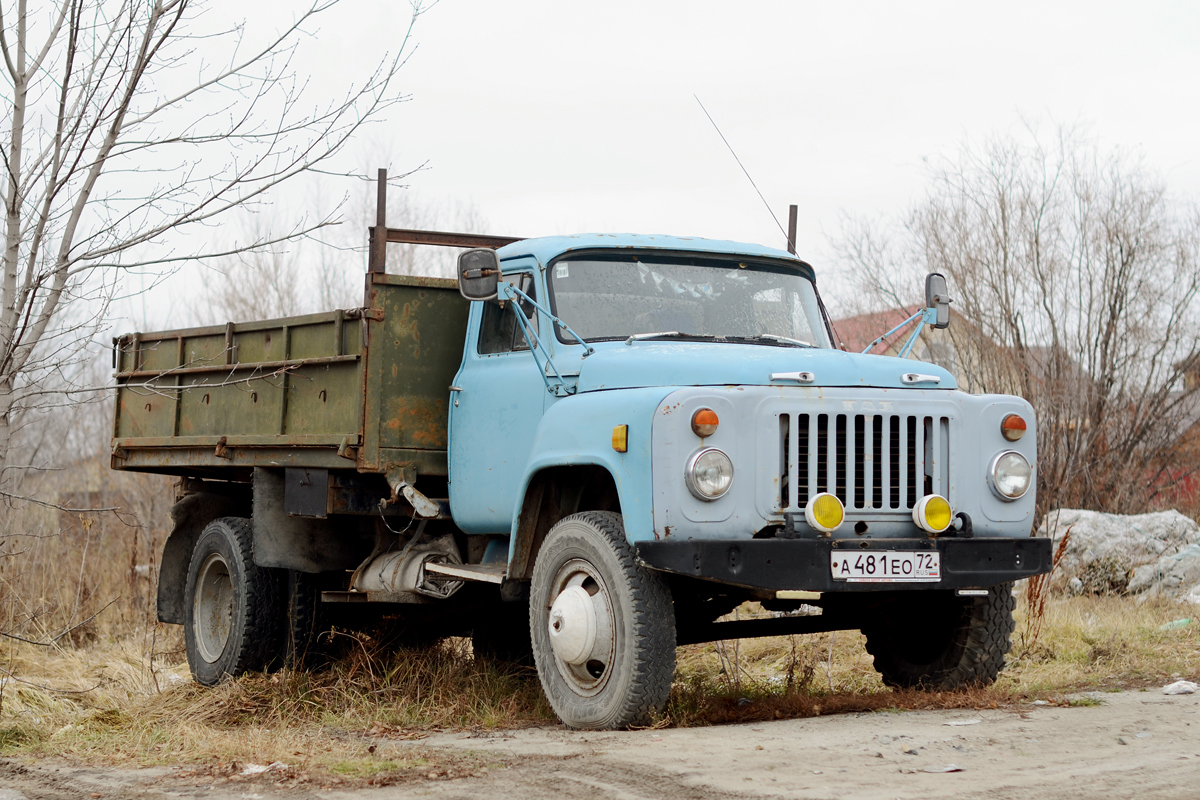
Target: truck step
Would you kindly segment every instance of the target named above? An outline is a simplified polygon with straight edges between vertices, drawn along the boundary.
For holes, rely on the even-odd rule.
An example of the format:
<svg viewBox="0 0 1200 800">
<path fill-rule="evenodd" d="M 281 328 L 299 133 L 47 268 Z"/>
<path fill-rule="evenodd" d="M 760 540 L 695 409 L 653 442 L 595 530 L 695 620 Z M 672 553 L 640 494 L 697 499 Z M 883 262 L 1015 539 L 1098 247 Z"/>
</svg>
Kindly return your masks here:
<svg viewBox="0 0 1200 800">
<path fill-rule="evenodd" d="M 503 583 L 507 572 L 507 564 L 451 564 L 435 562 L 429 562 L 424 565 L 424 569 L 428 573 L 443 575 L 469 581 L 478 581 L 499 584 Z"/>
</svg>

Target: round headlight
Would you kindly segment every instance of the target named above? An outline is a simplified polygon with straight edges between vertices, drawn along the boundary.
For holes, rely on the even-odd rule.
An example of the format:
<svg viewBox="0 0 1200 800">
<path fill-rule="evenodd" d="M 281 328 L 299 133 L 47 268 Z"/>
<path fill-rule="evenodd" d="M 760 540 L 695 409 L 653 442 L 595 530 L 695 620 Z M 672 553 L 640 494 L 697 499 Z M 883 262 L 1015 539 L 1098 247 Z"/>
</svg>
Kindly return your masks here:
<svg viewBox="0 0 1200 800">
<path fill-rule="evenodd" d="M 1032 468 L 1025 457 L 1014 451 L 1001 452 L 993 461 L 989 474 L 991 487 L 998 497 L 1004 500 L 1015 500 L 1023 496 L 1030 487 L 1032 475 Z"/>
<path fill-rule="evenodd" d="M 701 500 L 710 501 L 718 499 L 728 491 L 732 483 L 734 471 L 732 461 L 723 451 L 715 448 L 709 448 L 698 451 L 690 458 L 685 468 L 685 481 L 692 494 Z"/>
</svg>

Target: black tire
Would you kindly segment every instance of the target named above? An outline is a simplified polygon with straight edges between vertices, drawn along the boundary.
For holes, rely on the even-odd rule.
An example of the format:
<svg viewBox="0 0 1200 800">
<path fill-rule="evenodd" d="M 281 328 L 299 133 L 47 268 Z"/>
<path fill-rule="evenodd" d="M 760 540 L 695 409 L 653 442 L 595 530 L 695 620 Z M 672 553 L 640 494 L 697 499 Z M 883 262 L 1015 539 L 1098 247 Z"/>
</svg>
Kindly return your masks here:
<svg viewBox="0 0 1200 800">
<path fill-rule="evenodd" d="M 1011 648 L 1011 635 L 1014 629 L 1012 583 L 989 588 L 987 596 L 959 598 L 951 592 L 914 592 L 897 599 L 864 628 L 867 650 L 874 658 L 875 668 L 889 686 L 900 688 L 918 688 L 926 690 L 947 690 L 991 685 L 1005 666 L 1005 657 Z"/>
<path fill-rule="evenodd" d="M 663 576 L 640 566 L 625 538 L 621 515 L 611 512 L 589 511 L 568 516 L 551 528 L 538 553 L 532 577 L 529 622 L 535 662 L 545 695 L 563 724 L 576 729 L 614 729 L 651 723 L 668 699 L 675 666 L 675 618 L 670 590 Z M 584 634 L 592 624 L 590 638 Z"/>
<path fill-rule="evenodd" d="M 281 651 L 284 656 L 284 662 L 289 668 L 299 670 L 314 669 L 326 664 L 331 650 L 332 628 L 330 617 L 320 599 L 324 583 L 322 575 L 288 570 L 284 632 L 285 640 Z"/>
<path fill-rule="evenodd" d="M 280 571 L 255 566 L 252 555 L 252 532 L 250 519 L 224 516 L 213 521 L 204 528 L 193 549 L 185 586 L 186 614 L 184 624 L 185 644 L 190 670 L 195 680 L 202 685 L 211 686 L 230 676 L 266 669 L 278 659 L 284 617 L 283 588 Z"/>
</svg>

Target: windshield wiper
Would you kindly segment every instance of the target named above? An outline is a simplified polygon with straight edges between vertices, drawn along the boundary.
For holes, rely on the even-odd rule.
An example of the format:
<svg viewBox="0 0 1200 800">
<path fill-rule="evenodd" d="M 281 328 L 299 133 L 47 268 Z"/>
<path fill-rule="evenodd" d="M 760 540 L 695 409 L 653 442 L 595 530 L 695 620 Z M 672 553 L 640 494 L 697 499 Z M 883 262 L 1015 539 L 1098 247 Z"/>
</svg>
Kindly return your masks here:
<svg viewBox="0 0 1200 800">
<path fill-rule="evenodd" d="M 767 341 L 778 345 L 808 348 L 812 348 L 816 346 L 805 341 L 774 334 L 763 334 L 748 336 L 731 335 L 725 336 L 712 334 L 688 333 L 677 331 L 665 331 L 634 334 L 625 340 L 626 345 L 631 345 L 636 341 L 666 338 L 689 339 L 723 342 L 758 342 Z"/>
<path fill-rule="evenodd" d="M 729 336 L 724 338 L 733 340 L 744 341 L 754 341 L 767 340 L 782 345 L 809 348 L 813 348 L 816 346 L 805 341 L 789 337 L 768 333 L 751 336 Z"/>
<path fill-rule="evenodd" d="M 658 332 L 634 334 L 625 340 L 626 345 L 631 345 L 636 341 L 663 338 L 682 338 L 689 339 L 720 340 L 722 337 L 709 334 L 701 334 L 685 333 L 677 331 L 666 331 L 662 332 Z"/>
</svg>

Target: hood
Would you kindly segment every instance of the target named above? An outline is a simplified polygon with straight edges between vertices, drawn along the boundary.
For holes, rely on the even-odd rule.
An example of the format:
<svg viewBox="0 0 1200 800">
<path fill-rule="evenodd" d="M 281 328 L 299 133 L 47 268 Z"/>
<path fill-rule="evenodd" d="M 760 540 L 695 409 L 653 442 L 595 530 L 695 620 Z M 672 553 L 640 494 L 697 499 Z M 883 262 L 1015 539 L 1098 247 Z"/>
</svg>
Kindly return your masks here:
<svg viewBox="0 0 1200 800">
<path fill-rule="evenodd" d="M 929 363 L 883 356 L 853 354 L 835 350 L 799 348 L 732 343 L 638 341 L 630 345 L 620 342 L 597 343 L 595 353 L 582 361 L 578 383 L 578 392 L 663 386 L 771 385 L 770 374 L 778 372 L 811 372 L 814 376 L 813 387 L 853 387 L 947 389 L 958 388 L 955 379 L 947 370 Z M 908 373 L 937 376 L 941 381 L 910 385 L 902 382 L 901 376 Z M 804 385 L 787 380 L 773 382 L 780 386 Z"/>
</svg>

